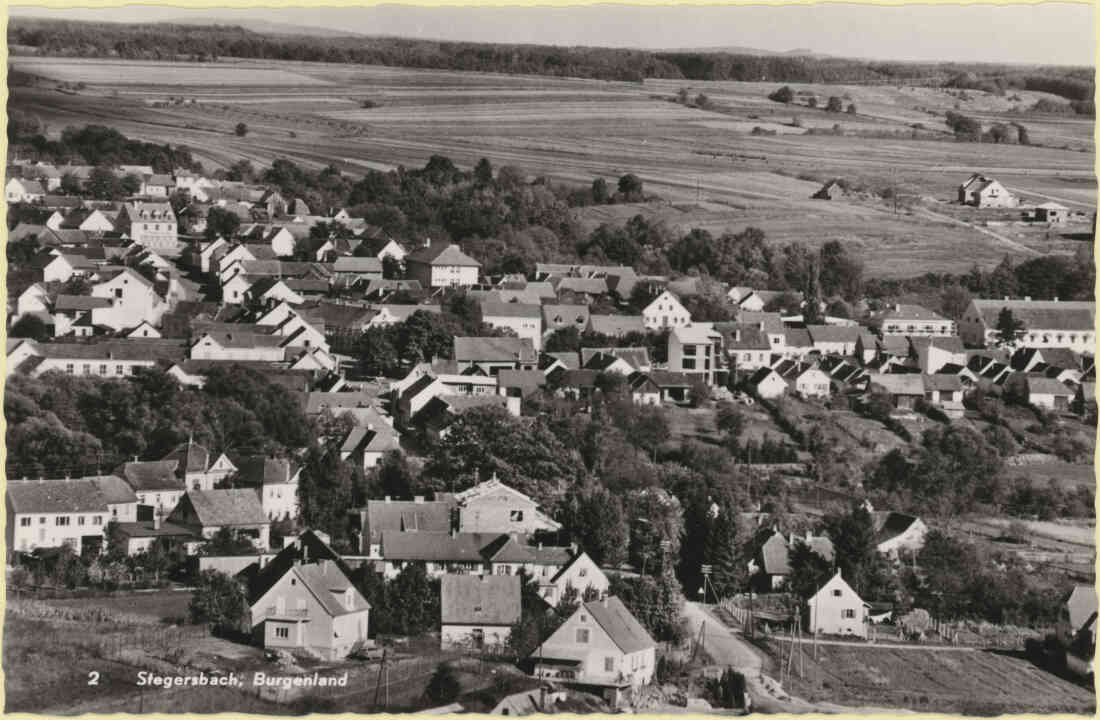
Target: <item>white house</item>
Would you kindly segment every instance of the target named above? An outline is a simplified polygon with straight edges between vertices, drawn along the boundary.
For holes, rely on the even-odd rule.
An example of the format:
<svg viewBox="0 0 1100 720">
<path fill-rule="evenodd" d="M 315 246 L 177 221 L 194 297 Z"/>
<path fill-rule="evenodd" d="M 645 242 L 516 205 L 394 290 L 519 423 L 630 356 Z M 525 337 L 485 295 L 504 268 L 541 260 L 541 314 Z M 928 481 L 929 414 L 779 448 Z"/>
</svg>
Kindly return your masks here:
<svg viewBox="0 0 1100 720">
<path fill-rule="evenodd" d="M 31 203 L 43 199 L 46 193 L 40 182 L 18 178 L 11 178 L 5 186 L 5 197 L 9 203 Z"/>
<path fill-rule="evenodd" d="M 534 346 L 535 350 L 540 350 L 542 342 L 542 311 L 541 306 L 521 303 L 508 303 L 485 301 L 481 303 L 482 318 L 483 322 L 494 327 L 510 329 L 515 332 L 518 337 L 530 339 Z"/>
<path fill-rule="evenodd" d="M 887 511 L 871 512 L 874 526 L 876 548 L 879 552 L 897 559 L 900 552 L 913 553 L 919 552 L 923 546 L 928 529 L 920 518 L 902 513 Z"/>
<path fill-rule="evenodd" d="M 261 587 L 250 600 L 250 617 L 254 635 L 268 649 L 303 650 L 329 661 L 342 660 L 358 645 L 369 643 L 368 628 L 370 605 L 336 560 L 326 558 L 315 561 L 279 561 L 277 557 L 269 566 L 273 569 L 261 576 Z"/>
<path fill-rule="evenodd" d="M 154 284 L 132 268 L 123 268 L 118 274 L 93 286 L 91 291 L 92 297 L 109 299 L 111 303 L 109 307 L 92 309 L 92 319 L 95 324 L 109 327 L 117 331 L 136 327 L 144 321 L 155 327 L 160 326 L 162 317 L 168 309 L 167 303 L 157 294 Z"/>
<path fill-rule="evenodd" d="M 9 477 L 6 489 L 6 538 L 8 553 L 15 551 L 30 552 L 38 548 L 55 548 L 68 545 L 78 554 L 88 551 L 97 554 L 104 546 L 106 524 L 111 521 L 132 522 L 136 520 L 137 497 L 121 478 L 113 475 L 78 478 L 21 480 Z"/>
<path fill-rule="evenodd" d="M 453 286 L 472 286 L 477 284 L 480 273 L 481 264 L 463 252 L 459 245 L 437 243 L 433 246 L 429 238 L 423 246 L 405 256 L 406 274 L 409 279 L 418 280 L 424 288 L 433 288 Z"/>
<path fill-rule="evenodd" d="M 881 315 L 882 332 L 884 336 L 898 335 L 912 337 L 917 336 L 933 337 L 952 336 L 956 335 L 956 323 L 952 320 L 919 305 L 905 304 L 894 304 Z"/>
<path fill-rule="evenodd" d="M 788 389 L 788 384 L 779 374 L 769 367 L 761 367 L 746 381 L 748 385 L 758 397 L 765 399 L 773 399 L 786 393 Z"/>
<path fill-rule="evenodd" d="M 809 613 L 809 632 L 813 634 L 842 635 L 851 635 L 867 638 L 867 619 L 869 607 L 844 580 L 839 569 L 836 574 L 818 590 L 816 594 L 807 601 Z"/>
<path fill-rule="evenodd" d="M 691 316 L 689 311 L 685 308 L 676 295 L 665 289 L 641 311 L 645 327 L 651 329 L 682 327 L 691 323 Z"/>
<path fill-rule="evenodd" d="M 534 675 L 539 679 L 596 686 L 612 704 L 617 704 L 623 693 L 650 683 L 654 676 L 656 660 L 656 643 L 644 628 L 618 598 L 612 596 L 585 603 L 579 608 L 544 642 L 530 656 L 534 663 Z"/>
<path fill-rule="evenodd" d="M 238 475 L 242 486 L 254 488 L 259 492 L 263 513 L 269 520 L 276 521 L 287 519 L 296 520 L 300 514 L 298 491 L 301 467 L 290 459 L 261 456 L 239 457 L 236 462 Z"/>
<path fill-rule="evenodd" d="M 830 377 L 815 365 L 809 365 L 796 376 L 794 383 L 796 393 L 803 397 L 828 397 L 830 393 Z"/>
<path fill-rule="evenodd" d="M 125 203 L 120 211 L 116 225 L 117 230 L 127 235 L 137 244 L 159 250 L 175 251 L 178 241 L 177 228 L 177 219 L 169 202 L 139 202 Z"/>
<path fill-rule="evenodd" d="M 1022 326 L 1018 332 L 1017 346 L 1031 348 L 1065 348 L 1075 352 L 1091 354 L 1095 352 L 1095 303 L 1089 301 L 1036 300 L 1026 298 L 1011 300 L 973 299 L 967 309 L 959 325 L 959 334 L 968 346 L 980 347 L 997 343 L 999 317 L 1002 310 L 1007 309 Z"/>
<path fill-rule="evenodd" d="M 502 647 L 506 644 L 511 628 L 521 618 L 521 578 L 517 575 L 474 575 L 444 574 L 441 579 L 440 591 L 441 609 L 441 646 L 444 650 L 460 648 L 477 649 L 487 647 Z"/>
<path fill-rule="evenodd" d="M 972 174 L 969 178 L 958 186 L 958 202 L 980 208 L 1008 208 L 1017 207 L 1019 201 L 998 181 L 980 174 Z"/>
<path fill-rule="evenodd" d="M 586 552 L 580 551 L 548 581 L 540 582 L 539 593 L 550 605 L 557 605 L 570 587 L 577 591 L 579 600 L 583 600 L 586 591 L 595 592 L 601 596 L 607 593 L 610 580 Z"/>
</svg>

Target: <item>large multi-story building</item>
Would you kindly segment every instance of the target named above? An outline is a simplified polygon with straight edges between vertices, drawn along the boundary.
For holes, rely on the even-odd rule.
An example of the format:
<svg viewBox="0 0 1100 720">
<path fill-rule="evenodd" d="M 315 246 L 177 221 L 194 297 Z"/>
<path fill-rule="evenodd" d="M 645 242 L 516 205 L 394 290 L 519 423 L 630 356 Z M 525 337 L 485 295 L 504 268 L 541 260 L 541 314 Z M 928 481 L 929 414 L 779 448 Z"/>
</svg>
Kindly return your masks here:
<svg viewBox="0 0 1100 720">
<path fill-rule="evenodd" d="M 979 347 L 998 342 L 998 325 L 1001 311 L 1007 309 L 1020 325 L 1016 342 L 1018 347 L 1039 348 L 1064 348 L 1080 353 L 1092 354 L 1095 350 L 1095 303 L 1090 301 L 1035 300 L 1026 298 L 1011 300 L 974 299 L 967 308 L 960 323 L 959 334 L 967 345 Z"/>
</svg>

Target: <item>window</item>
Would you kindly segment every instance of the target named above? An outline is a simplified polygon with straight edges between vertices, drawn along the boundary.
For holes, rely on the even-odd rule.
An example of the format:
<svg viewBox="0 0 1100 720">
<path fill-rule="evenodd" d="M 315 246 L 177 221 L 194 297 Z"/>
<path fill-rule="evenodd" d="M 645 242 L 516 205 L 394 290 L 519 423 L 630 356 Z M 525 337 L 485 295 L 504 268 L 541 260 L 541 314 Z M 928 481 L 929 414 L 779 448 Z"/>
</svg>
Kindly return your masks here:
<svg viewBox="0 0 1100 720">
<path fill-rule="evenodd" d="M 115 288 L 114 291 L 114 295 L 116 299 L 121 299 L 123 295 L 123 292 L 121 288 Z"/>
<path fill-rule="evenodd" d="M 106 375 L 107 373 L 107 365 L 105 364 L 100 364 L 99 367 L 99 374 L 102 375 Z"/>
<path fill-rule="evenodd" d="M 522 510 L 511 510 L 510 513 L 510 522 L 522 522 L 524 518 L 524 514 Z"/>
<path fill-rule="evenodd" d="M 842 591 L 838 589 L 833 589 L 832 593 L 834 597 L 839 597 L 842 595 Z"/>
<path fill-rule="evenodd" d="M 587 568 L 583 568 L 579 570 L 578 575 L 580 577 L 585 577 L 587 574 Z"/>
<path fill-rule="evenodd" d="M 55 526 L 66 526 L 70 525 L 71 518 L 67 516 L 57 516 L 55 519 Z"/>
<path fill-rule="evenodd" d="M 72 375 L 70 374 L 74 374 L 74 364 L 72 363 L 67 363 L 66 366 L 66 373 Z"/>
<path fill-rule="evenodd" d="M 589 641 L 589 636 L 590 630 L 581 628 L 576 630 L 576 642 L 578 643 L 587 644 Z"/>
<path fill-rule="evenodd" d="M 843 619 L 855 619 L 855 610 L 850 608 L 843 610 L 842 615 Z"/>
<path fill-rule="evenodd" d="M 115 369 L 116 371 L 116 375 L 120 376 L 124 375 L 124 366 L 120 364 L 116 365 Z"/>
<path fill-rule="evenodd" d="M 42 525 L 46 524 L 47 520 L 46 516 L 41 516 L 39 519 L 39 524 Z"/>
<path fill-rule="evenodd" d="M 83 516 L 79 516 L 77 519 L 77 524 L 81 526 L 85 525 L 86 523 L 86 518 Z"/>
<path fill-rule="evenodd" d="M 32 519 L 29 517 L 24 517 L 20 519 L 20 527 L 29 527 L 32 523 Z"/>
<path fill-rule="evenodd" d="M 83 374 L 86 375 L 91 374 L 91 365 L 87 363 L 83 365 L 82 370 Z"/>
<path fill-rule="evenodd" d="M 604 667 L 606 672 L 614 672 L 614 657 L 605 657 Z"/>
<path fill-rule="evenodd" d="M 686 356 L 690 356 L 692 357 L 696 355 L 696 345 L 685 345 L 683 349 L 683 354 Z"/>
<path fill-rule="evenodd" d="M 103 523 L 103 517 L 99 515 L 95 516 L 93 516 L 92 520 L 92 524 L 95 525 L 102 525 Z"/>
<path fill-rule="evenodd" d="M 289 628 L 285 627 L 276 627 L 275 634 L 277 638 L 288 639 L 289 637 Z"/>
</svg>

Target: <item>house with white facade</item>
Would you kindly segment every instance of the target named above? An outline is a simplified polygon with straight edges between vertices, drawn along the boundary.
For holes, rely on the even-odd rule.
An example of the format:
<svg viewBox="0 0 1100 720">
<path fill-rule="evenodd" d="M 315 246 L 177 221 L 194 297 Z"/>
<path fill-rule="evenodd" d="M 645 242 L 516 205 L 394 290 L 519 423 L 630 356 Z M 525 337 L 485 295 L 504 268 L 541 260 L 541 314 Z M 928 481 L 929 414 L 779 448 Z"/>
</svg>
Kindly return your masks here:
<svg viewBox="0 0 1100 720">
<path fill-rule="evenodd" d="M 43 199 L 46 193 L 45 189 L 40 182 L 33 180 L 12 177 L 7 183 L 5 187 L 5 197 L 8 203 L 31 203 L 39 201 Z"/>
<path fill-rule="evenodd" d="M 536 678 L 559 682 L 591 686 L 596 689 L 614 706 L 633 690 L 648 684 L 653 680 L 656 663 L 656 642 L 617 597 L 611 596 L 582 604 L 562 625 L 531 654 Z"/>
<path fill-rule="evenodd" d="M 467 575 L 447 574 L 442 576 L 440 588 L 441 610 L 441 646 L 443 650 L 462 649 L 478 650 L 487 647 L 503 648 L 507 642 L 511 627 L 521 619 L 521 578 L 516 575 Z"/>
<path fill-rule="evenodd" d="M 556 606 L 571 588 L 577 592 L 577 598 L 582 601 L 586 592 L 596 593 L 601 597 L 607 593 L 610 582 L 606 575 L 586 552 L 582 551 L 573 555 L 569 562 L 547 581 L 539 580 L 539 594 L 548 604 Z"/>
<path fill-rule="evenodd" d="M 116 230 L 126 235 L 137 244 L 158 250 L 175 251 L 178 243 L 178 225 L 176 216 L 169 202 L 148 202 L 139 201 L 123 204 L 116 223 Z"/>
<path fill-rule="evenodd" d="M 705 384 L 713 386 L 721 363 L 721 351 L 722 335 L 714 327 L 712 323 L 691 323 L 673 327 L 668 339 L 668 367 L 670 371 L 700 378 Z"/>
<path fill-rule="evenodd" d="M 959 325 L 959 334 L 968 346 L 981 347 L 998 344 L 998 323 L 1001 311 L 1007 309 L 1021 326 L 1017 334 L 1016 346 L 1028 348 L 1064 348 L 1079 353 L 1095 353 L 1095 303 L 1090 301 L 1037 300 L 1025 298 L 1000 300 L 984 299 L 973 299 L 967 308 Z"/>
<path fill-rule="evenodd" d="M 683 305 L 677 296 L 668 290 L 664 290 L 642 310 L 642 314 L 645 327 L 652 330 L 667 328 L 684 327 L 691 323 L 691 314 Z"/>
<path fill-rule="evenodd" d="M 977 173 L 972 175 L 958 186 L 958 203 L 981 208 L 1010 208 L 1019 206 L 1018 200 L 999 181 Z"/>
<path fill-rule="evenodd" d="M 836 574 L 818 590 L 816 594 L 807 601 L 809 620 L 808 629 L 811 634 L 840 635 L 849 635 L 863 638 L 867 638 L 867 624 L 869 605 L 863 601 L 842 577 L 839 569 Z"/>
<path fill-rule="evenodd" d="M 92 297 L 109 299 L 110 305 L 106 307 L 97 307 L 92 310 L 92 320 L 95 324 L 105 326 L 117 331 L 136 327 L 144 321 L 156 327 L 160 326 L 163 315 L 169 310 L 168 305 L 156 291 L 155 285 L 140 273 L 128 267 L 122 269 L 116 274 L 94 285 L 91 290 Z"/>
<path fill-rule="evenodd" d="M 430 239 L 424 241 L 423 246 L 405 256 L 406 275 L 410 279 L 418 280 L 422 287 L 430 288 L 462 286 L 469 287 L 477 284 L 480 274 L 481 263 L 462 252 L 460 245 L 439 243 L 433 244 Z"/>
<path fill-rule="evenodd" d="M 21 480 L 11 477 L 6 484 L 6 540 L 8 553 L 15 551 L 30 552 L 40 548 L 56 548 L 68 545 L 78 554 L 89 552 L 97 555 L 105 546 L 105 531 L 108 521 L 133 522 L 136 518 L 138 500 L 130 488 L 116 475 L 77 478 Z"/>
<path fill-rule="evenodd" d="M 952 320 L 919 305 L 907 304 L 893 304 L 881 316 L 882 332 L 884 336 L 898 335 L 903 336 L 943 337 L 956 335 L 956 323 Z"/>
<path fill-rule="evenodd" d="M 540 350 L 542 343 L 542 306 L 519 303 L 508 303 L 484 301 L 481 303 L 482 321 L 493 327 L 511 329 L 518 337 L 529 339 L 533 343 L 535 350 Z"/>
</svg>

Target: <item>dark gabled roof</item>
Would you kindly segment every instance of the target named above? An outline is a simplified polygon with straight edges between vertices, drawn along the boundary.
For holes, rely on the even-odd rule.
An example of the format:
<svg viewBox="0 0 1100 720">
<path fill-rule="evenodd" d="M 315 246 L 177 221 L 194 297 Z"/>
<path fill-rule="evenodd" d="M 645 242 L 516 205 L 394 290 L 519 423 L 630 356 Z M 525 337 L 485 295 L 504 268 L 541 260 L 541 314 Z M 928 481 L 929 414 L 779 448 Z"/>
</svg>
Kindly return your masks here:
<svg viewBox="0 0 1100 720">
<path fill-rule="evenodd" d="M 59 513 L 106 512 L 109 504 L 133 503 L 138 500 L 119 478 L 111 476 L 93 476 L 73 479 L 28 480 L 9 479 L 6 490 L 8 507 L 15 513 Z"/>
<path fill-rule="evenodd" d="M 594 332 L 611 336 L 625 335 L 632 332 L 645 333 L 644 317 L 640 315 L 600 315 L 592 314 L 589 318 L 589 328 Z"/>
<path fill-rule="evenodd" d="M 512 318 L 541 319 L 541 306 L 537 305 L 518 302 L 502 302 L 490 300 L 485 300 L 480 303 L 483 318 L 505 317 Z"/>
<path fill-rule="evenodd" d="M 573 387 L 577 388 L 586 387 L 594 387 L 598 372 L 594 370 L 566 370 L 561 375 L 560 384 L 565 387 Z"/>
<path fill-rule="evenodd" d="M 439 501 L 369 500 L 366 509 L 366 528 L 369 532 L 370 542 L 375 544 L 381 541 L 383 532 L 429 532 L 446 534 L 451 524 L 451 513 L 455 505 L 454 501 Z"/>
<path fill-rule="evenodd" d="M 298 472 L 299 466 L 293 460 L 286 458 L 279 458 L 256 455 L 230 458 L 237 468 L 237 473 L 242 486 L 257 487 L 263 485 L 286 484 L 290 482 Z"/>
<path fill-rule="evenodd" d="M 135 492 L 160 491 L 182 491 L 186 489 L 183 481 L 177 476 L 178 460 L 143 461 L 125 462 L 115 470 L 115 474 L 121 476 Z"/>
<path fill-rule="evenodd" d="M 383 557 L 388 561 L 453 562 L 475 563 L 482 564 L 485 560 L 481 553 L 482 548 L 500 536 L 502 533 L 457 533 L 453 535 L 447 532 L 407 532 L 383 530 L 381 540 Z"/>
<path fill-rule="evenodd" d="M 525 393 L 534 392 L 540 387 L 545 386 L 547 381 L 545 374 L 539 370 L 520 370 L 504 369 L 499 372 L 497 378 L 499 388 L 521 388 Z"/>
<path fill-rule="evenodd" d="M 918 518 L 911 515 L 890 511 L 876 511 L 872 513 L 875 536 L 875 543 L 880 544 L 886 542 L 906 532 L 909 528 Z"/>
<path fill-rule="evenodd" d="M 185 498 L 194 510 L 202 527 L 216 527 L 242 525 L 265 525 L 270 523 L 263 510 L 259 494 L 252 488 L 233 488 L 235 489 L 193 490 L 186 492 Z"/>
<path fill-rule="evenodd" d="M 890 307 L 882 316 L 883 320 L 904 321 L 946 321 L 947 319 L 935 312 L 921 306 L 912 304 L 898 304 Z"/>
<path fill-rule="evenodd" d="M 649 378 L 657 387 L 662 389 L 669 388 L 678 388 L 691 387 L 692 383 L 691 379 L 687 374 L 663 370 L 653 370 L 648 373 Z"/>
<path fill-rule="evenodd" d="M 1066 384 L 1055 379 L 1043 376 L 1037 376 L 1028 374 L 1027 377 L 1027 387 L 1030 394 L 1046 394 L 1070 397 L 1074 395 L 1074 392 L 1068 388 Z"/>
<path fill-rule="evenodd" d="M 454 337 L 454 360 L 461 362 L 515 362 L 525 364 L 533 364 L 537 362 L 537 354 L 530 339 L 505 337 L 492 338 L 484 337 Z"/>
<path fill-rule="evenodd" d="M 334 562 L 349 577 L 352 573 L 350 567 L 346 565 L 339 555 L 312 530 L 307 529 L 285 547 L 261 569 L 255 564 L 250 570 L 242 571 L 242 575 L 248 580 L 248 595 L 250 603 L 257 601 L 297 562 L 317 562 L 326 560 Z"/>
<path fill-rule="evenodd" d="M 437 266 L 458 266 L 481 267 L 479 262 L 462 252 L 460 246 L 452 244 L 435 243 L 428 247 L 422 247 L 408 254 L 405 259 L 406 263 L 410 262 L 427 264 Z"/>
<path fill-rule="evenodd" d="M 467 575 L 445 574 L 441 579 L 441 624 L 482 625 L 512 625 L 521 618 L 521 578 L 517 575 Z"/>
<path fill-rule="evenodd" d="M 625 653 L 633 653 L 655 647 L 656 643 L 644 628 L 616 596 L 606 598 L 585 603 L 583 609 L 589 613 L 621 651 Z"/>
<path fill-rule="evenodd" d="M 111 299 L 100 297 L 68 295 L 59 294 L 54 303 L 54 309 L 61 312 L 68 311 L 85 311 L 94 309 L 111 307 Z"/>
<path fill-rule="evenodd" d="M 163 521 L 157 529 L 153 520 L 118 523 L 119 530 L 128 537 L 132 538 L 163 537 L 193 539 L 200 539 L 193 532 L 181 526 Z"/>
<path fill-rule="evenodd" d="M 564 366 L 566 370 L 577 370 L 581 369 L 580 354 L 575 351 L 566 351 L 562 352 L 544 352 L 539 366 L 544 368 L 550 365 L 555 361 L 559 362 Z"/>
<path fill-rule="evenodd" d="M 493 563 L 517 563 L 560 566 L 566 564 L 571 558 L 569 548 L 552 546 L 535 546 L 520 542 L 510 535 L 504 534 L 482 548 L 482 555 Z"/>
<path fill-rule="evenodd" d="M 713 328 L 722 335 L 723 347 L 727 352 L 731 350 L 769 350 L 771 345 L 764 331 L 760 329 L 758 324 L 743 322 L 715 322 Z M 738 335 L 740 339 L 735 339 Z"/>
<path fill-rule="evenodd" d="M 210 453 L 208 449 L 198 443 L 188 442 L 178 446 L 162 458 L 162 460 L 175 460 L 177 464 L 177 471 L 181 473 L 193 472 L 202 473 L 206 471 L 210 463 Z"/>
</svg>

